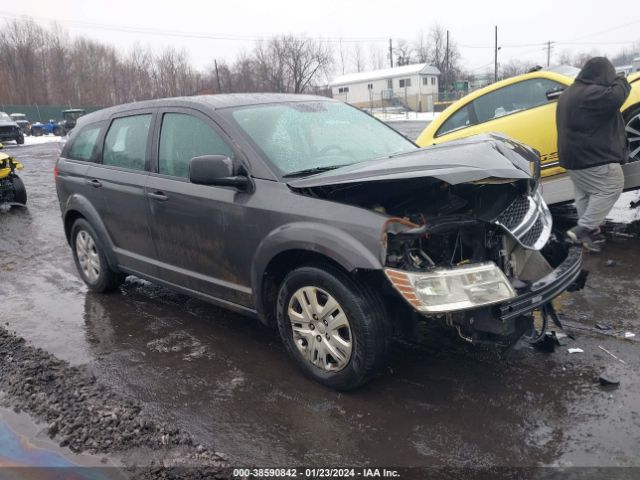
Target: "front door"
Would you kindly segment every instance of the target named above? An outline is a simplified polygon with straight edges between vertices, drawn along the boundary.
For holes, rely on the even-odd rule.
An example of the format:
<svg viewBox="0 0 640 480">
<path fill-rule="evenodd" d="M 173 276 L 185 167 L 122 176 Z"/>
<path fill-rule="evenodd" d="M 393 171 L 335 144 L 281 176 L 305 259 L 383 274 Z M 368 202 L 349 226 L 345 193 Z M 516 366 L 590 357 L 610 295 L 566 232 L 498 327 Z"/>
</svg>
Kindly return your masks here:
<svg viewBox="0 0 640 480">
<path fill-rule="evenodd" d="M 245 227 L 242 203 L 247 194 L 228 187 L 197 185 L 189 182 L 189 161 L 194 157 L 205 155 L 224 155 L 234 158 L 235 154 L 224 134 L 212 120 L 199 112 L 189 109 L 172 109 L 161 112 L 159 131 L 157 135 L 157 151 L 154 172 L 150 174 L 146 190 L 152 220 L 151 225 L 152 234 L 160 262 L 158 266 L 161 278 L 186 288 L 241 305 L 251 306 L 251 290 L 249 286 L 240 284 L 234 254 L 233 244 L 238 241 L 237 237 Z"/>
</svg>

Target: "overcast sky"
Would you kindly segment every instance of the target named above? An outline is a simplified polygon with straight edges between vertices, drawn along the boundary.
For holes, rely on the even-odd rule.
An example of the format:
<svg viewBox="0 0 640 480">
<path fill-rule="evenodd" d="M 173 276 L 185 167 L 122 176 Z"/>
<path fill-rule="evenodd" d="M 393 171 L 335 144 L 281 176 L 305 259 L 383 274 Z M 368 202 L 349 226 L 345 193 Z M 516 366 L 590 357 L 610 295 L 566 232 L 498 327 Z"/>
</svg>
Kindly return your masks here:
<svg viewBox="0 0 640 480">
<path fill-rule="evenodd" d="M 388 48 L 388 38 L 414 40 L 420 30 L 426 31 L 435 22 L 450 30 L 450 34 L 458 43 L 463 59 L 463 67 L 480 74 L 493 66 L 494 25 L 498 26 L 499 45 L 503 46 L 499 54 L 500 62 L 515 58 L 546 65 L 546 52 L 542 44 L 548 40 L 557 42 L 552 52 L 557 55 L 565 49 L 613 54 L 640 41 L 640 8 L 637 0 L 595 0 L 569 1 L 557 0 L 513 1 L 506 2 L 469 0 L 431 1 L 420 0 L 386 1 L 369 0 L 357 1 L 248 0 L 230 1 L 183 0 L 170 2 L 130 0 L 68 0 L 63 2 L 47 0 L 4 1 L 0 7 L 0 17 L 9 18 L 17 14 L 28 14 L 44 25 L 55 19 L 73 35 L 80 34 L 107 42 L 125 50 L 136 42 L 158 49 L 168 45 L 186 49 L 193 63 L 199 68 L 206 68 L 214 58 L 232 60 L 241 51 L 250 49 L 258 37 L 287 33 L 302 34 L 336 40 L 342 37 L 345 46 L 360 41 L 366 53 L 372 43 L 380 48 Z M 188 38 L 183 35 L 199 35 L 206 38 Z"/>
</svg>

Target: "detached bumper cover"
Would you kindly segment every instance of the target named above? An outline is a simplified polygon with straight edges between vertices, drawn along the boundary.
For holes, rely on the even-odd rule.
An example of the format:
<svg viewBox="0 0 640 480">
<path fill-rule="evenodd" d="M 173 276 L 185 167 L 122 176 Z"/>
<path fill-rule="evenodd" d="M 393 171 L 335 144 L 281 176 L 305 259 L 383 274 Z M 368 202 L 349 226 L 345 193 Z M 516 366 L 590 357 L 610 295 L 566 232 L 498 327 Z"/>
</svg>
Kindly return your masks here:
<svg viewBox="0 0 640 480">
<path fill-rule="evenodd" d="M 502 321 L 508 321 L 527 314 L 552 300 L 563 292 L 570 289 L 571 285 L 579 279 L 582 269 L 582 246 L 570 247 L 567 258 L 551 273 L 524 289 L 520 290 L 518 296 L 499 305 L 499 316 Z"/>
</svg>

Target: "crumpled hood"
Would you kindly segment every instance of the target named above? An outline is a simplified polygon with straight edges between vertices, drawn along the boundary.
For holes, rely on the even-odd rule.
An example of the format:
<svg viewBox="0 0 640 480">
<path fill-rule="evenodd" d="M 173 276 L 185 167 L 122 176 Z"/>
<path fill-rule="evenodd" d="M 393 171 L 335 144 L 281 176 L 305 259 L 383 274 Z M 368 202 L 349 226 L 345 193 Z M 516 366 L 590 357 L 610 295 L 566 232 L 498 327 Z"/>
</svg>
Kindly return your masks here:
<svg viewBox="0 0 640 480">
<path fill-rule="evenodd" d="M 611 62 L 606 57 L 594 57 L 587 61 L 577 76 L 575 80 L 587 84 L 595 84 L 605 86 L 611 85 L 616 77 L 615 69 Z"/>
<path fill-rule="evenodd" d="M 539 170 L 539 154 L 529 147 L 498 134 L 485 134 L 424 148 L 390 157 L 363 162 L 314 175 L 289 181 L 288 185 L 293 188 L 307 188 L 348 183 L 381 181 L 423 177 L 435 178 L 452 185 L 481 181 L 489 178 L 506 179 L 528 179 Z"/>
</svg>

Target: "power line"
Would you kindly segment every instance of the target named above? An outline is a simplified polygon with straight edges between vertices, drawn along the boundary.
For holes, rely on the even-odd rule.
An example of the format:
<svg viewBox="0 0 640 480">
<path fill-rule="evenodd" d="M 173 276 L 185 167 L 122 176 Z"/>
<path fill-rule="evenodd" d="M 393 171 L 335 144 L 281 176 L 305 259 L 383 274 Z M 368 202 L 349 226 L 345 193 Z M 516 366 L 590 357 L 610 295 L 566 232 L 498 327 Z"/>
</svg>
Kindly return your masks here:
<svg viewBox="0 0 640 480">
<path fill-rule="evenodd" d="M 247 35 L 220 33 L 194 32 L 189 32 L 174 30 L 159 29 L 144 27 L 124 26 L 86 21 L 80 21 L 65 19 L 56 19 L 49 17 L 16 14 L 9 12 L 0 11 L 0 18 L 13 19 L 31 18 L 36 20 L 43 21 L 57 22 L 79 28 L 97 29 L 122 32 L 127 33 L 134 33 L 185 38 L 217 40 L 234 41 L 257 41 L 267 39 L 274 35 Z M 388 38 L 382 37 L 308 37 L 319 41 L 332 43 L 345 42 L 386 42 Z"/>
</svg>

